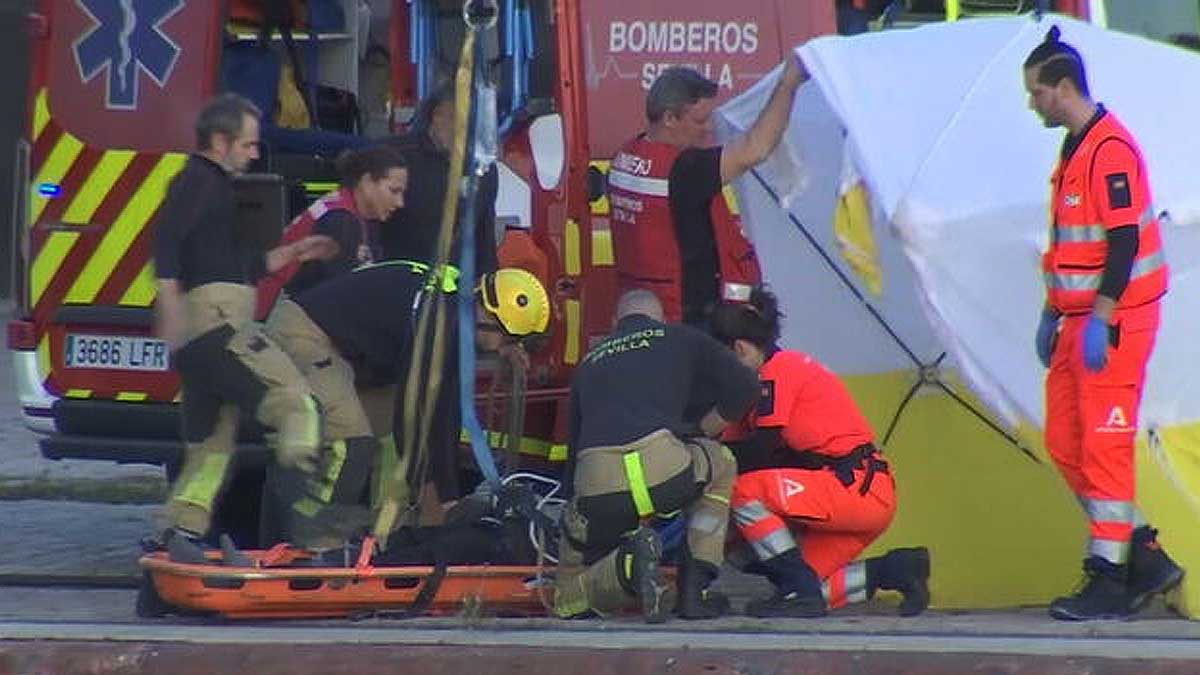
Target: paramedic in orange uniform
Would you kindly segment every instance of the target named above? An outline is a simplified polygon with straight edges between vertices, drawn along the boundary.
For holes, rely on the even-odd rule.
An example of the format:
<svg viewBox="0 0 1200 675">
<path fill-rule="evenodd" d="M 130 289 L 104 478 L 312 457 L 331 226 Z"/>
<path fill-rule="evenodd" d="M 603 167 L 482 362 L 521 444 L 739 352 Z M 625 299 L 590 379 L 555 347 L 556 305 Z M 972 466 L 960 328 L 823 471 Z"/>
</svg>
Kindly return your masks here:
<svg viewBox="0 0 1200 675">
<path fill-rule="evenodd" d="M 736 527 L 753 553 L 745 570 L 766 575 L 777 588 L 773 596 L 749 601 L 745 613 L 761 617 L 814 617 L 851 602 L 867 600 L 879 589 L 900 591 L 904 596 L 900 609 L 902 615 L 917 615 L 928 606 L 929 553 L 925 548 L 895 549 L 881 557 L 855 561 L 856 557 L 888 527 L 897 505 L 893 477 L 875 444 L 873 432 L 842 382 L 814 358 L 799 351 L 779 349 L 780 315 L 774 295 L 755 288 L 748 304 L 721 304 L 712 316 L 713 335 L 733 349 L 742 362 L 758 371 L 761 391 L 758 408 L 728 436 L 739 465 L 731 502 Z"/>
<path fill-rule="evenodd" d="M 1024 62 L 1024 79 L 1030 106 L 1049 127 L 1065 127 L 1068 131 L 1052 181 L 1050 245 L 1042 258 L 1047 297 L 1036 336 L 1036 353 L 1049 371 L 1046 383 L 1046 446 L 1089 518 L 1090 540 L 1084 563 L 1086 582 L 1076 594 L 1054 600 L 1049 612 L 1056 619 L 1079 620 L 1121 617 L 1138 611 L 1154 594 L 1178 585 L 1183 573 L 1157 545 L 1155 535 L 1135 506 L 1134 442 L 1146 364 L 1152 351 L 1160 318 L 1160 300 L 1167 290 L 1168 273 L 1144 160 L 1136 140 L 1111 112 L 1090 98 L 1082 56 L 1071 46 L 1059 40 L 1056 26 Z"/>
</svg>

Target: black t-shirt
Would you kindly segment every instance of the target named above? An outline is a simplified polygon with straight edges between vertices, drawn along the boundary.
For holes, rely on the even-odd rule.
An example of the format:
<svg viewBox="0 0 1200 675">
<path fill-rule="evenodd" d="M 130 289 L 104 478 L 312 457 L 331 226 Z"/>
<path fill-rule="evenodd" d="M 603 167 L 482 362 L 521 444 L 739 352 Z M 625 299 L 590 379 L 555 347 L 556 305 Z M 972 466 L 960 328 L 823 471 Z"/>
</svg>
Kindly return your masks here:
<svg viewBox="0 0 1200 675">
<path fill-rule="evenodd" d="M 685 419 L 685 411 L 697 391 L 715 395 L 715 406 L 726 420 L 740 419 L 757 399 L 759 388 L 756 373 L 739 362 L 730 350 L 705 333 L 686 325 L 661 323 L 642 315 L 632 315 L 621 320 L 612 334 L 590 351 L 577 367 L 572 381 L 569 447 L 572 457 L 578 450 L 593 447 L 622 445 L 664 428 L 682 436 L 696 435 L 695 421 Z"/>
<path fill-rule="evenodd" d="M 231 176 L 219 165 L 200 155 L 192 155 L 172 182 L 155 225 L 153 250 L 157 277 L 161 279 L 178 279 L 185 291 L 210 283 L 221 282 L 252 284 L 265 273 L 265 258 L 259 250 L 239 245 L 234 222 L 234 194 Z"/>
<path fill-rule="evenodd" d="M 374 382 L 395 381 L 398 366 L 403 363 L 413 339 L 415 318 L 414 307 L 424 283 L 424 276 L 414 272 L 410 266 L 398 263 L 379 263 L 332 278 L 297 295 L 293 299 L 329 337 L 341 355 L 362 371 L 369 372 Z"/>
<path fill-rule="evenodd" d="M 693 325 L 703 325 L 708 308 L 719 300 L 719 264 L 711 212 L 711 201 L 720 195 L 722 188 L 720 165 L 722 147 L 686 149 L 679 154 L 671 170 L 669 181 L 670 206 L 680 253 L 682 272 L 683 322 Z"/>
<path fill-rule="evenodd" d="M 381 241 L 383 257 L 390 260 L 403 259 L 431 264 L 436 256 L 436 246 L 442 220 L 449 162 L 449 156 L 437 148 L 423 131 L 391 140 L 403 153 L 407 162 L 408 174 L 404 207 L 395 211 L 381 229 Z M 496 270 L 495 208 L 498 186 L 498 171 L 493 167 L 480 181 L 476 197 L 475 242 L 476 276 Z M 460 241 L 456 238 L 452 245 L 450 263 L 457 266 L 460 256 Z"/>
<path fill-rule="evenodd" d="M 339 209 L 328 212 L 313 224 L 313 234 L 328 235 L 339 244 L 339 252 L 333 259 L 324 261 L 320 260 L 309 261 L 303 264 L 286 287 L 290 295 L 296 295 L 324 281 L 350 272 L 361 265 L 370 263 L 381 258 L 377 237 L 377 227 L 374 223 L 365 221 L 345 210 Z"/>
</svg>

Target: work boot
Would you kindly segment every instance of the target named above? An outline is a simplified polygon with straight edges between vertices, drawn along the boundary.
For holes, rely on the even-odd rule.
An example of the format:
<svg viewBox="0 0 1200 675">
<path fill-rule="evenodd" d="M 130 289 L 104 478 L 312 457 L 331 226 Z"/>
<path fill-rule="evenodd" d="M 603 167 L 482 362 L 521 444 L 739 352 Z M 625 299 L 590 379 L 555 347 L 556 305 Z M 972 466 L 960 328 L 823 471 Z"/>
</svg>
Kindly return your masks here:
<svg viewBox="0 0 1200 675">
<path fill-rule="evenodd" d="M 684 619 L 708 619 L 717 618 L 729 612 L 731 608 L 731 603 L 726 595 L 708 588 L 718 574 L 718 569 L 710 563 L 693 559 L 685 545 L 677 571 L 677 589 L 678 597 L 675 607 L 675 614 Z"/>
<path fill-rule="evenodd" d="M 1092 556 L 1084 560 L 1085 580 L 1080 590 L 1072 595 L 1058 598 L 1051 603 L 1048 614 L 1055 619 L 1077 621 L 1123 618 L 1130 614 L 1130 597 L 1127 587 L 1127 566 L 1114 564 L 1098 556 Z"/>
<path fill-rule="evenodd" d="M 776 590 L 770 597 L 753 599 L 746 604 L 745 613 L 750 616 L 765 618 L 782 617 L 805 618 L 815 618 L 827 615 L 827 605 L 821 589 L 821 583 L 815 572 L 804 560 L 796 548 L 761 562 L 767 577 L 776 586 Z"/>
<path fill-rule="evenodd" d="M 923 612 L 928 606 L 930 599 L 928 580 L 930 573 L 930 558 L 928 550 L 924 547 L 893 549 L 883 556 L 866 560 L 867 597 L 872 598 L 877 589 L 899 591 L 903 597 L 897 612 L 902 616 L 914 616 Z"/>
<path fill-rule="evenodd" d="M 1132 535 L 1129 568 L 1128 591 L 1130 597 L 1129 612 L 1135 613 L 1144 609 L 1154 595 L 1170 591 L 1182 581 L 1185 572 L 1165 552 L 1156 539 L 1157 531 L 1148 526 L 1136 528 Z"/>
<path fill-rule="evenodd" d="M 209 562 L 204 550 L 198 540 L 200 536 L 178 528 L 169 528 L 164 532 L 162 540 L 168 553 L 169 561 L 185 564 L 208 564 Z"/>
<path fill-rule="evenodd" d="M 623 586 L 627 585 L 637 598 L 645 621 L 649 623 L 661 623 L 666 621 L 667 614 L 669 587 L 660 580 L 659 573 L 659 564 L 662 554 L 661 543 L 656 533 L 650 528 L 642 527 L 628 536 L 621 546 L 621 554 L 617 556 L 618 572 Z"/>
<path fill-rule="evenodd" d="M 254 567 L 255 564 L 253 559 L 239 551 L 228 534 L 222 534 L 219 538 L 219 542 L 222 553 L 222 565 L 230 567 Z"/>
</svg>

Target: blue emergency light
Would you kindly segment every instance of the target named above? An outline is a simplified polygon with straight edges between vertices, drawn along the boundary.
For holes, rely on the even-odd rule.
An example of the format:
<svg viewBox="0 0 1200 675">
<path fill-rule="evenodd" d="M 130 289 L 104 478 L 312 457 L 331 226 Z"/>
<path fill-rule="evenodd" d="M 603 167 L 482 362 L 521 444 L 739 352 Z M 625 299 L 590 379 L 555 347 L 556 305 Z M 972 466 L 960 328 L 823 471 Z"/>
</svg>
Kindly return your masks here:
<svg viewBox="0 0 1200 675">
<path fill-rule="evenodd" d="M 62 188 L 60 184 L 50 183 L 40 183 L 38 186 L 38 192 L 41 196 L 49 199 L 53 199 L 61 196 Z"/>
</svg>

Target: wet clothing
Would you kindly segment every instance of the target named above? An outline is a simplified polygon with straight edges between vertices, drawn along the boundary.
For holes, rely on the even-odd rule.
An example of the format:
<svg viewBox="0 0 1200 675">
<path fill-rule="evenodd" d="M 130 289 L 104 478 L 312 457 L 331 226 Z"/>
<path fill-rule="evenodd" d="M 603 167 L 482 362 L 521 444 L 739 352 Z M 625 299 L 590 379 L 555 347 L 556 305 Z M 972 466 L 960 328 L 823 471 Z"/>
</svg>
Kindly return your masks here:
<svg viewBox="0 0 1200 675">
<path fill-rule="evenodd" d="M 795 566 L 806 564 L 823 583 L 830 607 L 865 598 L 865 567 L 854 559 L 888 527 L 896 509 L 895 487 L 889 468 L 875 447 L 873 432 L 841 380 L 812 357 L 799 351 L 774 349 L 759 370 L 760 396 L 756 410 L 726 435 L 738 461 L 739 473 L 732 492 L 731 508 L 739 532 L 757 561 L 774 571 L 770 576 L 783 593 L 800 589 L 789 586 Z"/>
<path fill-rule="evenodd" d="M 184 291 L 212 282 L 253 283 L 265 273 L 265 258 L 261 251 L 249 250 L 239 244 L 234 221 L 234 196 L 232 178 L 224 168 L 201 155 L 193 154 L 172 182 L 155 224 L 153 249 L 156 274 L 161 279 L 178 279 Z"/>
<path fill-rule="evenodd" d="M 730 493 L 736 470 L 731 453 L 721 444 L 698 435 L 684 417 L 694 389 L 720 393 L 716 407 L 725 419 L 739 419 L 753 403 L 757 388 L 754 373 L 740 364 L 730 351 L 708 336 L 686 325 L 664 324 L 639 314 L 622 319 L 612 334 L 590 351 L 577 368 L 572 383 L 567 473 L 564 478 L 570 499 L 564 513 L 555 609 L 560 616 L 574 616 L 587 611 L 608 612 L 636 602 L 632 590 L 617 582 L 620 575 L 612 574 L 612 554 L 626 533 L 637 528 L 642 519 L 682 512 L 687 524 L 686 542 L 688 564 L 708 566 L 710 580 L 722 562 Z"/>
<path fill-rule="evenodd" d="M 427 132 L 414 132 L 389 141 L 402 151 L 407 162 L 408 176 L 404 207 L 395 211 L 381 229 L 381 246 L 383 258 L 389 260 L 411 260 L 431 264 L 435 262 L 437 241 L 441 226 L 449 167 L 449 155 L 436 147 Z M 476 200 L 475 267 L 476 277 L 497 270 L 495 223 L 495 204 L 498 187 L 498 173 L 494 167 L 480 179 Z M 450 264 L 457 265 L 460 258 L 460 243 L 457 239 L 452 245 Z"/>
<path fill-rule="evenodd" d="M 1062 316 L 1046 379 L 1046 447 L 1085 510 L 1090 524 L 1089 556 L 1100 557 L 1114 565 L 1124 565 L 1128 559 L 1132 532 L 1140 519 L 1135 503 L 1136 482 L 1134 446 L 1147 362 L 1152 354 L 1160 318 L 1161 297 L 1166 293 L 1169 275 L 1144 160 L 1135 139 L 1112 114 L 1099 105 L 1095 115 L 1081 132 L 1067 137 L 1053 177 L 1051 243 L 1043 258 L 1048 305 Z M 1098 372 L 1084 365 L 1084 337 L 1098 292 L 1117 302 L 1108 327 L 1107 361 Z"/>
</svg>

